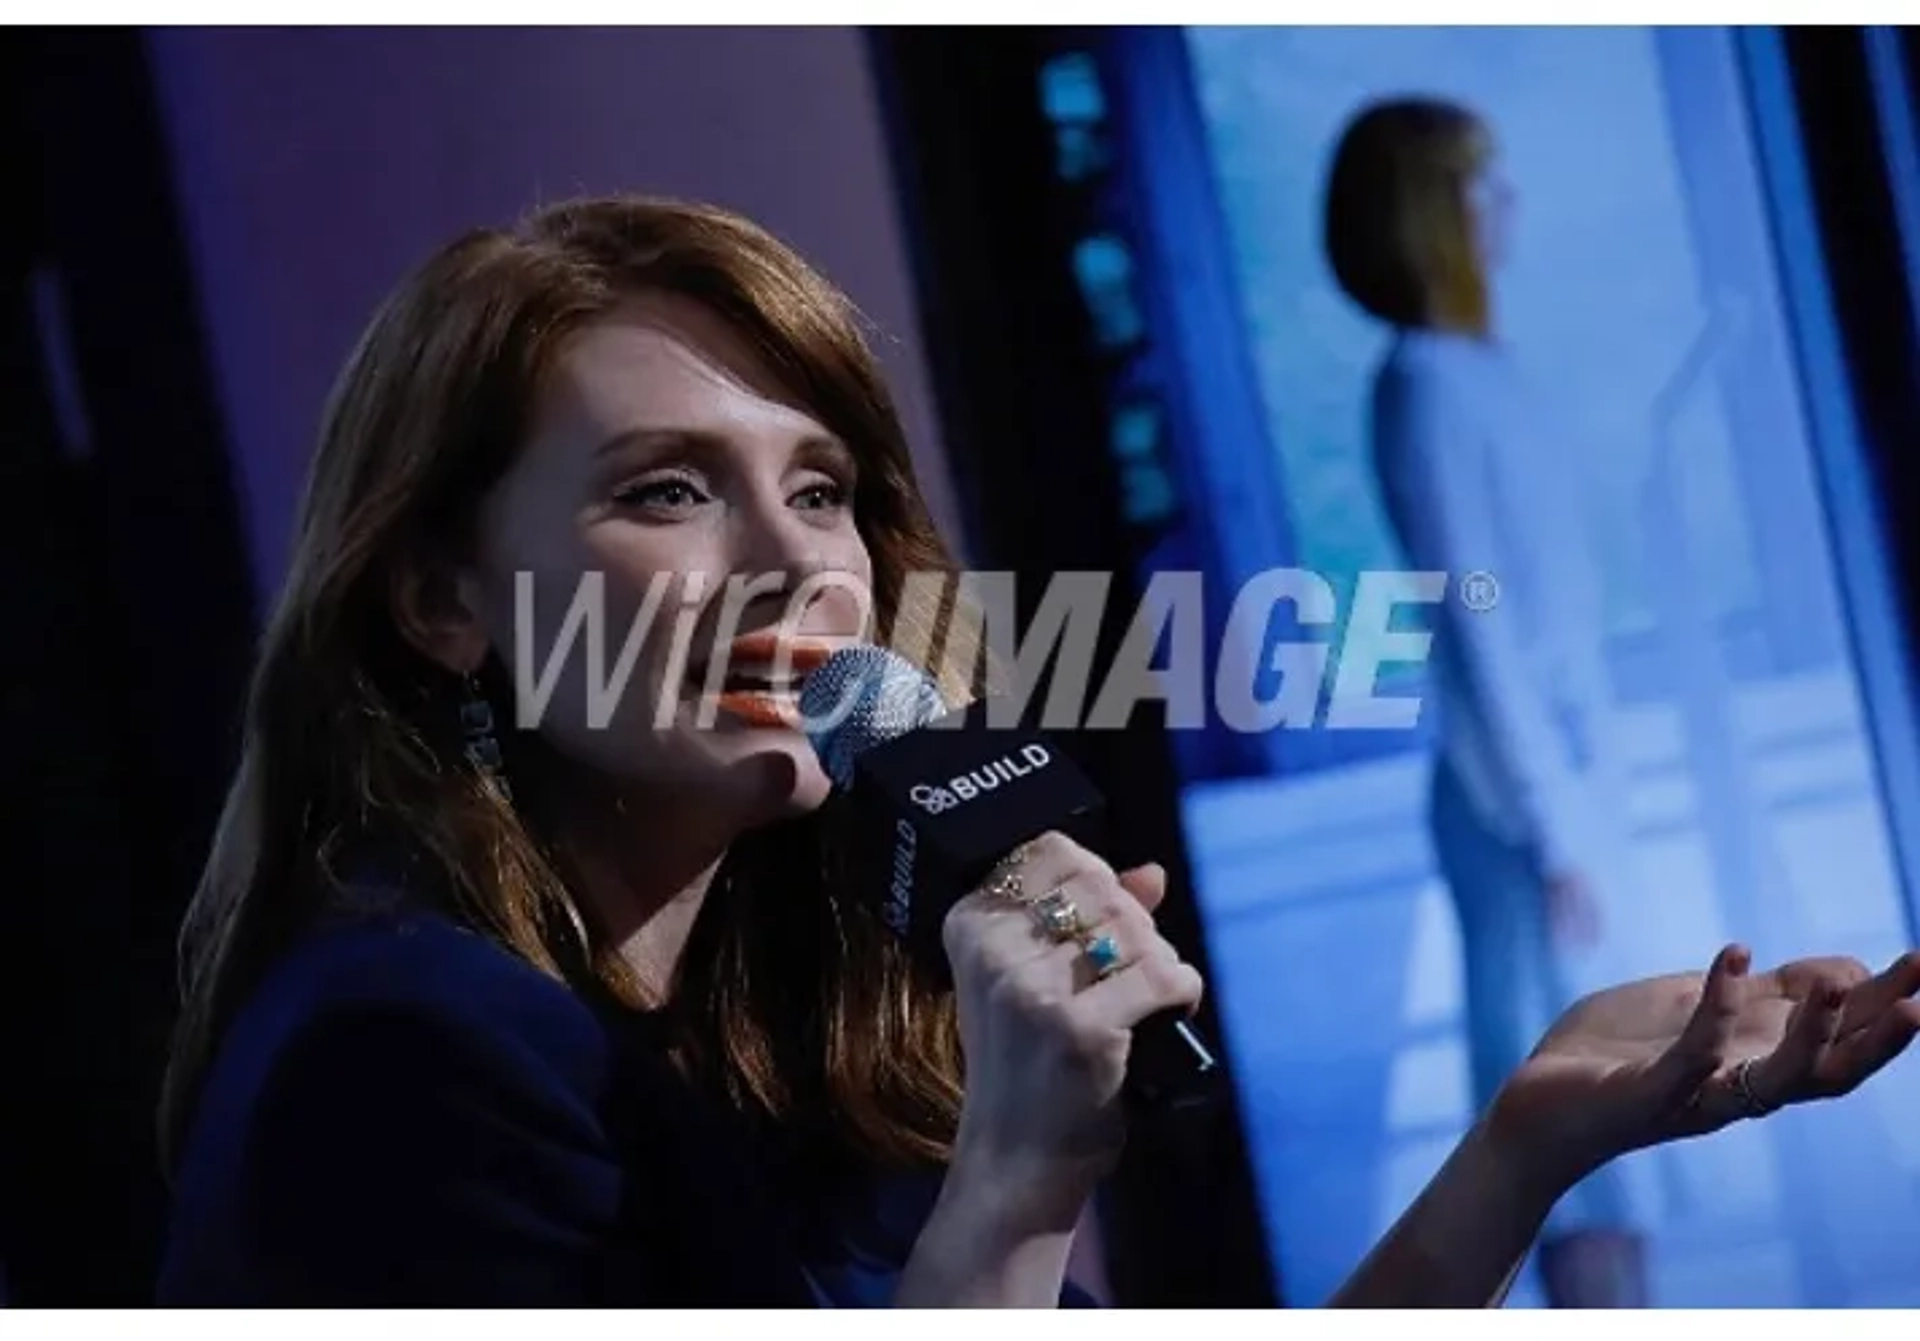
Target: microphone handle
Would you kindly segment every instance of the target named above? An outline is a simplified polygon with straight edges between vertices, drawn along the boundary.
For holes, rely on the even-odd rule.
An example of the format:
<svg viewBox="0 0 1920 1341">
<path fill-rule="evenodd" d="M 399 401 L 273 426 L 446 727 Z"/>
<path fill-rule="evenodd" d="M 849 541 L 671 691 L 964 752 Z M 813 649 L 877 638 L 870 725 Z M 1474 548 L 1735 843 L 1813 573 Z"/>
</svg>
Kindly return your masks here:
<svg viewBox="0 0 1920 1341">
<path fill-rule="evenodd" d="M 1127 1098 L 1134 1104 L 1157 1110 L 1193 1108 L 1213 1102 L 1224 1071 L 1183 1009 L 1170 1007 L 1144 1019 L 1134 1028 L 1125 1089 Z"/>
</svg>

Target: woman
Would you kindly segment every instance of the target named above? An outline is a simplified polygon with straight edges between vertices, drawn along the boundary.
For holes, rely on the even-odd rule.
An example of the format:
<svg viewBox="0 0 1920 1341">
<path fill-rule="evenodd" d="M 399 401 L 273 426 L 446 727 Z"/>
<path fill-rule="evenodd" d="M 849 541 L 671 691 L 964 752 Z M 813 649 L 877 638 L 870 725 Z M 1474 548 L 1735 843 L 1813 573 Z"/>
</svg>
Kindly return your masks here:
<svg viewBox="0 0 1920 1341">
<path fill-rule="evenodd" d="M 378 314 L 331 401 L 287 582 L 263 642 L 238 775 L 185 936 L 187 998 L 164 1110 L 177 1196 L 162 1299 L 195 1304 L 1003 1304 L 1084 1302 L 1064 1280 L 1073 1229 L 1125 1136 L 1119 1102 L 1130 1025 L 1161 1008 L 1193 1006 L 1202 985 L 1152 927 L 1164 877 L 1153 867 L 1118 873 L 1057 834 L 1030 844 L 947 919 L 948 988 L 916 966 L 837 879 L 836 822 L 819 765 L 791 722 L 793 679 L 834 646 L 869 637 L 931 648 L 901 600 L 907 572 L 949 564 L 915 488 L 897 418 L 847 302 L 771 236 L 709 207 L 614 198 L 558 205 L 511 232 L 475 233 L 434 257 Z M 1813 963 L 1744 982 L 1728 956 L 1707 978 L 1633 984 L 1570 1017 L 1348 1291 L 1350 1302 L 1488 1302 L 1566 1180 L 1620 1150 L 1738 1117 L 1746 1081 L 1773 1102 L 1857 1082 L 1906 1042 L 1913 974 Z M 623 687 L 602 694 L 593 663 L 637 621 L 685 635 L 634 641 Z M 727 614 L 722 589 L 769 574 L 805 602 L 766 593 Z M 574 637 L 581 591 L 604 604 L 613 638 Z M 1767 1056 L 1748 1072 L 1726 1066 L 1736 1045 Z M 1844 1001 L 1846 1036 L 1818 1048 Z"/>
<path fill-rule="evenodd" d="M 1569 1000 L 1558 951 L 1597 934 L 1595 889 L 1625 852 L 1619 770 L 1606 747 L 1607 678 L 1599 646 L 1602 623 L 1597 570 L 1584 544 L 1574 465 L 1553 449 L 1566 439 L 1534 405 L 1495 340 L 1490 279 L 1507 252 L 1511 196 L 1486 129 L 1469 111 L 1437 100 L 1409 99 L 1375 103 L 1348 124 L 1328 176 L 1326 249 L 1337 279 L 1355 302 L 1396 330 L 1373 384 L 1373 461 L 1386 511 L 1410 565 L 1450 573 L 1458 585 L 1435 633 L 1430 699 L 1441 734 L 1430 809 L 1436 855 L 1455 902 L 1465 953 L 1468 1034 L 1475 1091 L 1487 1102 Z M 1644 1303 L 1640 1241 L 1619 1181 L 1601 1175 L 1561 1204 L 1541 1259 L 1550 1300 L 1572 1307 Z"/>
</svg>

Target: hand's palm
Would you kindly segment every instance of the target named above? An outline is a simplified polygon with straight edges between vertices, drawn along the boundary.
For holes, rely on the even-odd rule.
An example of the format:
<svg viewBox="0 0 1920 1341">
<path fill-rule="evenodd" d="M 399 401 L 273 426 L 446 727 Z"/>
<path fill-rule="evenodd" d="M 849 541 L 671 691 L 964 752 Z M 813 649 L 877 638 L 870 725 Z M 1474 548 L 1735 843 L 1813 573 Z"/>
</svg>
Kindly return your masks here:
<svg viewBox="0 0 1920 1341">
<path fill-rule="evenodd" d="M 1920 956 L 1907 955 L 1877 977 L 1853 959 L 1808 959 L 1748 978 L 1744 952 L 1729 948 L 1706 974 L 1683 974 L 1637 981 L 1590 996 L 1563 1015 L 1502 1093 L 1494 1118 L 1527 1139 L 1548 1144 L 1581 1163 L 1596 1163 L 1628 1149 L 1709 1131 L 1776 1106 L 1848 1092 L 1902 1051 L 1920 1026 L 1920 1006 L 1908 999 L 1920 986 Z M 1746 1059 L 1753 1059 L 1743 1092 L 1738 1069 Z"/>
</svg>

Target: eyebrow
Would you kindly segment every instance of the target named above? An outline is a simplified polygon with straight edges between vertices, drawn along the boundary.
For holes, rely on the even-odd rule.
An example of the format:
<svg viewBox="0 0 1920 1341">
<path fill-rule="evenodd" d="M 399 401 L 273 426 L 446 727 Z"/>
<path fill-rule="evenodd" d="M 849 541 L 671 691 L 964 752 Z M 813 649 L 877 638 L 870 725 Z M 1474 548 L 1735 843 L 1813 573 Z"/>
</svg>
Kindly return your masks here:
<svg viewBox="0 0 1920 1341">
<path fill-rule="evenodd" d="M 723 445 L 720 435 L 698 430 L 662 428 L 630 428 L 616 433 L 598 445 L 592 453 L 593 459 L 599 459 L 635 448 L 663 449 L 677 448 L 711 452 Z"/>
<path fill-rule="evenodd" d="M 600 460 L 626 450 L 642 449 L 658 452 L 677 450 L 699 455 L 715 455 L 723 453 L 730 444 L 726 434 L 700 429 L 639 427 L 624 430 L 611 436 L 594 449 L 591 459 Z M 802 462 L 818 462 L 824 459 L 850 466 L 857 466 L 857 459 L 851 449 L 838 438 L 827 434 L 809 434 L 794 446 L 793 457 Z"/>
</svg>

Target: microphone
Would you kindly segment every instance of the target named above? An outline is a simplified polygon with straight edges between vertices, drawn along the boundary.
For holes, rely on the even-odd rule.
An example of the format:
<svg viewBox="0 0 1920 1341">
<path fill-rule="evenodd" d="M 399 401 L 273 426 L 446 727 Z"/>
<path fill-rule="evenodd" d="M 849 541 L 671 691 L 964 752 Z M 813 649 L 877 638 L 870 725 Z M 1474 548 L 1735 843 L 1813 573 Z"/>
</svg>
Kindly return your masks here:
<svg viewBox="0 0 1920 1341">
<path fill-rule="evenodd" d="M 931 676 L 903 658 L 878 646 L 862 645 L 839 650 L 805 678 L 799 704 L 811 745 L 851 813 L 853 877 L 916 956 L 943 975 L 949 970 L 940 933 L 952 905 L 982 884 L 997 863 L 1020 844 L 1054 829 L 1099 852 L 1105 800 L 1084 773 L 1038 731 L 992 723 L 986 700 L 950 711 Z M 1220 1066 L 1182 1011 L 1172 1007 L 1136 1025 L 1126 1081 L 1129 1099 L 1159 1109 L 1196 1107 L 1215 1098 Z"/>
</svg>

